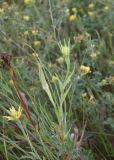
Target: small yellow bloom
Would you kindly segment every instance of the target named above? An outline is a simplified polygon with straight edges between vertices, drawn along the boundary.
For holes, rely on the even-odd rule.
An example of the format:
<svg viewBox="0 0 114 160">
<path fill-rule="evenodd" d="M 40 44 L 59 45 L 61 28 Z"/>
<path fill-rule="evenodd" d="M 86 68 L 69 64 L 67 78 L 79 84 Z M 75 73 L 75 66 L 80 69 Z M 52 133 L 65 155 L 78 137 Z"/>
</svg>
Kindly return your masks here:
<svg viewBox="0 0 114 160">
<path fill-rule="evenodd" d="M 24 2 L 26 5 L 32 3 L 34 1 L 32 0 L 24 0 Z"/>
<path fill-rule="evenodd" d="M 90 45 L 91 48 L 95 48 L 95 45 L 93 44 Z"/>
<path fill-rule="evenodd" d="M 65 58 L 61 57 L 55 60 L 60 64 L 63 64 L 64 63 L 64 59 Z"/>
<path fill-rule="evenodd" d="M 41 41 L 39 40 L 33 42 L 34 46 L 37 46 L 41 45 Z"/>
<path fill-rule="evenodd" d="M 84 74 L 90 73 L 91 71 L 90 67 L 88 66 L 81 65 L 80 68 L 81 73 Z"/>
<path fill-rule="evenodd" d="M 48 64 L 48 68 L 53 68 L 54 65 L 50 62 Z"/>
<path fill-rule="evenodd" d="M 18 120 L 20 117 L 22 113 L 22 109 L 21 106 L 19 106 L 18 111 L 12 106 L 8 111 L 7 109 L 7 111 L 9 115 L 10 116 L 4 116 L 6 119 L 11 120 Z"/>
<path fill-rule="evenodd" d="M 36 53 L 32 53 L 32 57 L 34 58 L 38 58 L 38 54 Z"/>
<path fill-rule="evenodd" d="M 90 12 L 89 10 L 88 15 L 91 17 L 95 16 L 95 12 L 91 11 Z"/>
<path fill-rule="evenodd" d="M 28 21 L 30 20 L 30 17 L 28 16 L 23 16 L 23 20 Z"/>
<path fill-rule="evenodd" d="M 10 85 L 14 85 L 13 80 L 10 80 L 9 83 Z"/>
<path fill-rule="evenodd" d="M 69 47 L 67 46 L 63 46 L 61 52 L 62 50 L 62 53 L 65 57 L 69 55 L 70 51 Z"/>
<path fill-rule="evenodd" d="M 30 32 L 26 31 L 24 33 L 25 36 L 29 35 L 29 33 Z"/>
<path fill-rule="evenodd" d="M 59 80 L 60 79 L 56 76 L 52 76 L 52 78 L 51 82 L 53 82 L 53 83 Z"/>
<path fill-rule="evenodd" d="M 93 54 L 92 52 L 90 56 L 94 61 L 97 57 L 97 54 L 93 52 Z"/>
<path fill-rule="evenodd" d="M 87 93 L 86 92 L 82 92 L 84 93 L 81 93 L 81 96 L 84 97 L 82 98 L 87 97 Z"/>
<path fill-rule="evenodd" d="M 3 14 L 4 13 L 4 9 L 2 8 L 0 8 L 0 14 Z"/>
<path fill-rule="evenodd" d="M 60 49 L 63 56 L 64 57 L 68 57 L 70 53 L 70 41 L 68 41 L 68 45 L 66 41 L 64 41 L 64 45 L 63 46 L 60 42 Z"/>
<path fill-rule="evenodd" d="M 75 13 L 77 13 L 77 9 L 76 8 L 72 8 L 72 12 Z"/>
<path fill-rule="evenodd" d="M 72 22 L 76 20 L 76 15 L 73 14 L 69 16 L 69 21 Z"/>
<path fill-rule="evenodd" d="M 32 35 L 37 35 L 38 31 L 38 30 L 33 29 L 32 31 Z"/>
<path fill-rule="evenodd" d="M 104 9 L 106 12 L 109 8 L 109 6 L 105 6 Z"/>
<path fill-rule="evenodd" d="M 92 9 L 93 7 L 94 9 L 95 4 L 94 3 L 90 3 L 88 6 L 88 8 Z"/>
</svg>

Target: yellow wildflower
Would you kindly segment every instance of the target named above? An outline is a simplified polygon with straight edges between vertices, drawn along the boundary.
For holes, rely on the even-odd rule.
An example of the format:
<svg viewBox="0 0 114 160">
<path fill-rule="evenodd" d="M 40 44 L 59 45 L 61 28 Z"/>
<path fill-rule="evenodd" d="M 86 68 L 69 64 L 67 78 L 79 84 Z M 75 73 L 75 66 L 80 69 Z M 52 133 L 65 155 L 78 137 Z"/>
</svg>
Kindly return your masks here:
<svg viewBox="0 0 114 160">
<path fill-rule="evenodd" d="M 38 46 L 41 45 L 41 41 L 39 40 L 37 40 L 33 42 L 34 46 Z"/>
<path fill-rule="evenodd" d="M 21 105 L 20 107 L 19 105 L 18 112 L 12 105 L 11 108 L 8 110 L 7 111 L 9 115 L 10 116 L 4 116 L 6 119 L 11 120 L 18 120 L 20 118 L 22 111 Z"/>
<path fill-rule="evenodd" d="M 36 53 L 32 53 L 32 57 L 34 58 L 38 58 L 38 54 Z"/>
<path fill-rule="evenodd" d="M 92 52 L 90 56 L 94 61 L 97 57 L 97 54 L 93 52 L 93 54 Z"/>
<path fill-rule="evenodd" d="M 3 14 L 4 13 L 4 9 L 2 8 L 0 8 L 0 14 Z"/>
<path fill-rule="evenodd" d="M 81 73 L 84 74 L 90 73 L 91 71 L 90 67 L 88 66 L 81 65 L 80 68 Z"/>
<path fill-rule="evenodd" d="M 68 56 L 70 52 L 70 50 L 68 46 L 63 46 L 61 52 L 62 50 L 62 52 L 64 56 Z"/>
<path fill-rule="evenodd" d="M 94 3 L 90 3 L 88 6 L 88 8 L 92 9 L 93 7 L 94 9 L 95 4 Z"/>
<path fill-rule="evenodd" d="M 50 62 L 48 64 L 48 68 L 53 68 L 54 65 Z"/>
<path fill-rule="evenodd" d="M 26 5 L 32 3 L 34 1 L 32 0 L 24 0 L 24 2 Z"/>
<path fill-rule="evenodd" d="M 90 12 L 89 10 L 88 15 L 91 17 L 95 16 L 95 12 L 91 11 Z"/>
<path fill-rule="evenodd" d="M 82 98 L 87 97 L 87 93 L 86 92 L 82 92 L 84 93 L 81 93 L 81 96 L 84 97 Z"/>
<path fill-rule="evenodd" d="M 14 85 L 13 80 L 10 80 L 9 83 L 10 85 Z"/>
<path fill-rule="evenodd" d="M 52 78 L 51 82 L 53 82 L 53 83 L 59 80 L 60 79 L 56 76 L 52 76 Z"/>
<path fill-rule="evenodd" d="M 24 33 L 25 36 L 29 35 L 29 33 L 30 32 L 26 31 Z"/>
<path fill-rule="evenodd" d="M 69 16 L 69 21 L 72 22 L 76 20 L 76 15 L 73 14 Z"/>
<path fill-rule="evenodd" d="M 28 16 L 23 16 L 23 20 L 28 21 L 30 20 L 30 17 Z"/>
<path fill-rule="evenodd" d="M 63 64 L 64 62 L 64 58 L 62 57 L 60 57 L 57 59 L 56 60 L 59 64 Z"/>
<path fill-rule="evenodd" d="M 72 8 L 72 12 L 75 13 L 77 13 L 77 9 L 76 8 Z"/>
<path fill-rule="evenodd" d="M 95 45 L 93 44 L 90 45 L 91 48 L 95 48 Z"/>
<path fill-rule="evenodd" d="M 68 57 L 70 53 L 70 42 L 69 40 L 67 45 L 66 41 L 64 41 L 64 45 L 63 46 L 60 42 L 60 46 L 59 46 L 62 54 L 64 58 L 65 57 Z"/>
<path fill-rule="evenodd" d="M 37 35 L 38 31 L 39 30 L 33 29 L 32 32 L 33 35 Z"/>
<path fill-rule="evenodd" d="M 105 6 L 104 9 L 104 10 L 108 10 L 109 8 L 109 6 Z"/>
</svg>

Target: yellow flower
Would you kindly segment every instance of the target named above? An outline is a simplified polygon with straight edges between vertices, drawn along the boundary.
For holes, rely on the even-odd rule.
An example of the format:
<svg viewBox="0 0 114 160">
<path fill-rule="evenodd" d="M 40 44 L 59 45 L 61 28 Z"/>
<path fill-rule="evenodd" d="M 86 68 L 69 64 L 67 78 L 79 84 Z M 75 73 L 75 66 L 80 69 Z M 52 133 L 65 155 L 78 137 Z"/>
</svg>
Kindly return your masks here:
<svg viewBox="0 0 114 160">
<path fill-rule="evenodd" d="M 95 16 L 95 12 L 91 11 L 90 12 L 89 10 L 88 15 L 91 17 Z"/>
<path fill-rule="evenodd" d="M 62 50 L 63 55 L 66 57 L 68 54 L 69 56 L 70 50 L 68 46 L 63 46 L 61 52 Z"/>
<path fill-rule="evenodd" d="M 29 35 L 29 33 L 30 32 L 26 31 L 24 33 L 25 36 Z"/>
<path fill-rule="evenodd" d="M 59 80 L 60 79 L 56 76 L 52 76 L 52 78 L 51 82 L 53 82 L 53 83 Z"/>
<path fill-rule="evenodd" d="M 97 57 L 97 54 L 93 52 L 93 54 L 92 52 L 90 56 L 94 61 Z"/>
<path fill-rule="evenodd" d="M 104 9 L 106 12 L 109 8 L 109 6 L 105 6 Z"/>
<path fill-rule="evenodd" d="M 9 115 L 10 116 L 4 116 L 6 119 L 11 120 L 18 120 L 20 118 L 22 111 L 21 105 L 20 107 L 19 105 L 18 112 L 12 105 L 11 108 L 8 110 L 7 111 Z"/>
<path fill-rule="evenodd" d="M 10 85 L 14 85 L 14 84 L 13 80 L 10 80 L 9 83 Z"/>
<path fill-rule="evenodd" d="M 39 30 L 33 29 L 32 32 L 33 35 L 37 35 L 38 31 Z"/>
<path fill-rule="evenodd" d="M 4 9 L 2 8 L 0 8 L 0 14 L 3 14 L 4 13 Z"/>
<path fill-rule="evenodd" d="M 28 21 L 30 20 L 30 17 L 28 16 L 23 16 L 23 20 Z"/>
<path fill-rule="evenodd" d="M 77 9 L 76 8 L 72 8 L 72 12 L 75 13 L 77 13 Z"/>
<path fill-rule="evenodd" d="M 48 64 L 48 68 L 53 68 L 54 65 L 50 62 Z"/>
<path fill-rule="evenodd" d="M 34 58 L 38 58 L 38 54 L 36 53 L 32 53 L 32 57 Z"/>
<path fill-rule="evenodd" d="M 66 41 L 64 41 L 64 45 L 63 46 L 60 42 L 60 46 L 59 46 L 62 54 L 64 58 L 65 57 L 68 57 L 70 53 L 70 42 L 69 40 L 67 45 Z"/>
<path fill-rule="evenodd" d="M 41 41 L 39 40 L 33 42 L 34 46 L 37 46 L 41 45 Z"/>
<path fill-rule="evenodd" d="M 33 0 L 24 0 L 25 5 L 26 4 L 29 4 L 33 2 Z"/>
<path fill-rule="evenodd" d="M 81 73 L 84 74 L 90 73 L 91 71 L 90 67 L 88 66 L 81 65 L 80 68 Z"/>
<path fill-rule="evenodd" d="M 82 98 L 87 97 L 87 93 L 86 92 L 82 92 L 84 93 L 81 93 L 81 96 L 84 97 Z"/>
<path fill-rule="evenodd" d="M 73 14 L 69 16 L 69 21 L 72 22 L 76 20 L 76 15 Z"/>
<path fill-rule="evenodd" d="M 88 6 L 88 8 L 92 9 L 92 7 L 93 9 L 95 5 L 94 4 L 94 3 L 90 3 Z"/>
<path fill-rule="evenodd" d="M 63 64 L 64 62 L 64 58 L 62 57 L 60 57 L 57 59 L 56 60 L 59 64 Z"/>
</svg>

